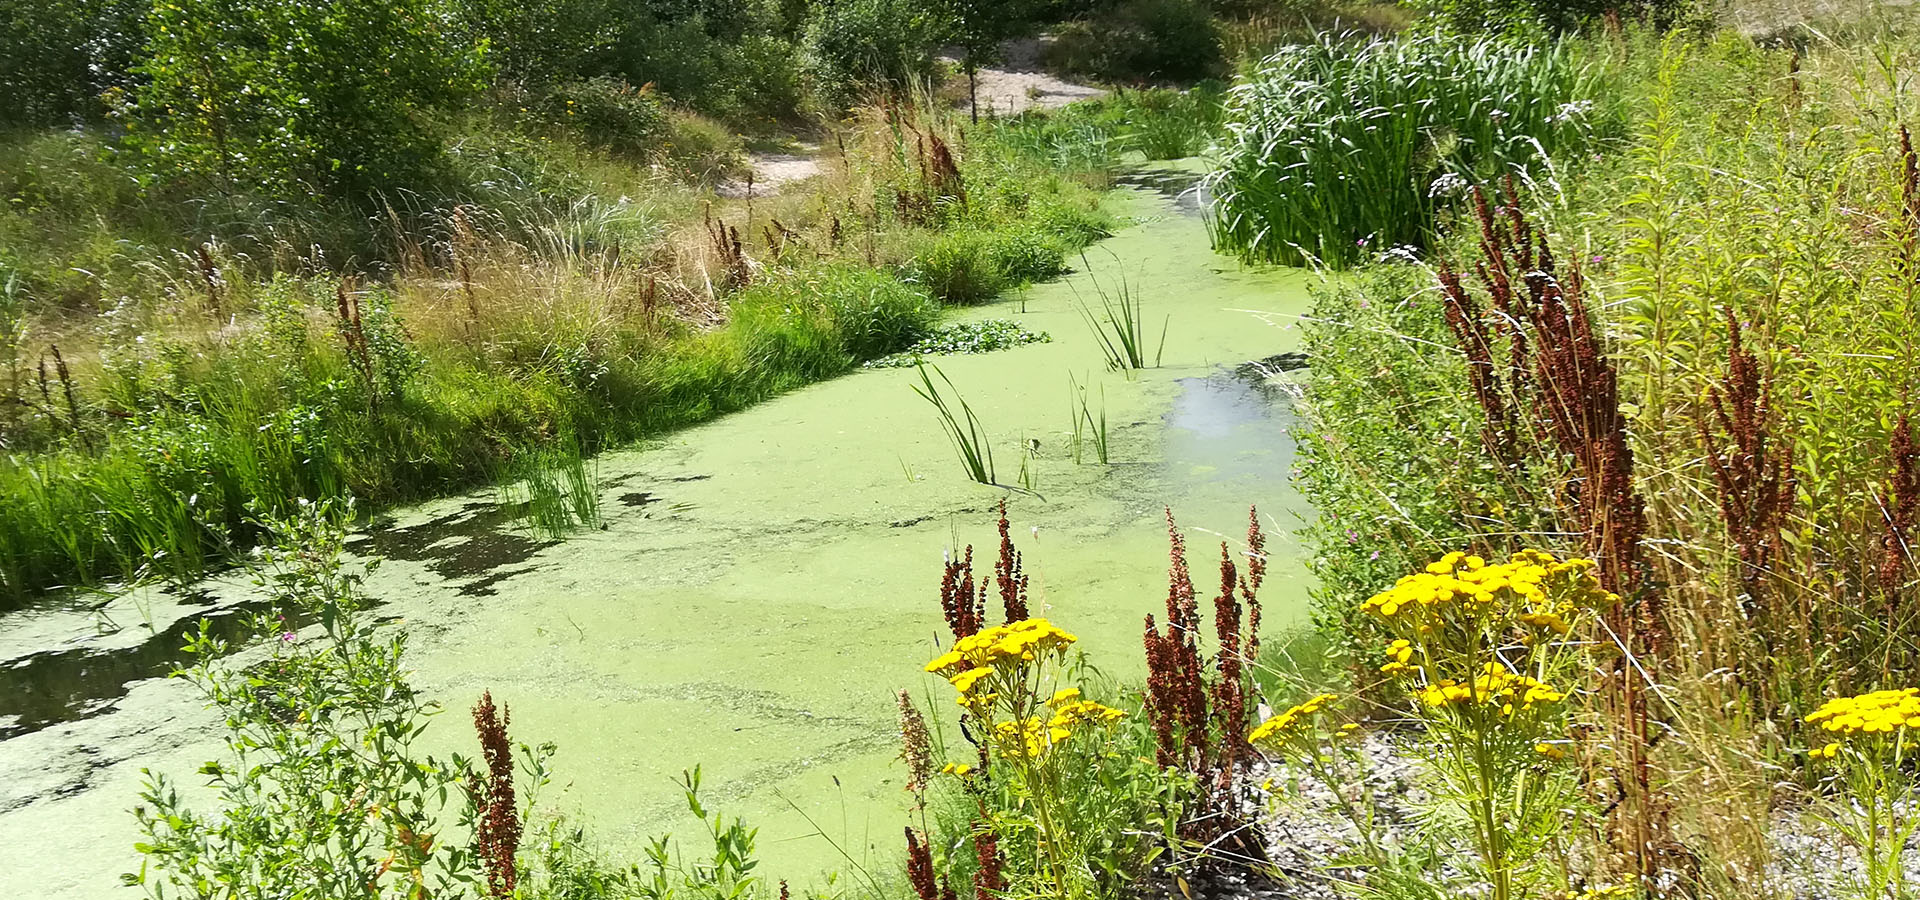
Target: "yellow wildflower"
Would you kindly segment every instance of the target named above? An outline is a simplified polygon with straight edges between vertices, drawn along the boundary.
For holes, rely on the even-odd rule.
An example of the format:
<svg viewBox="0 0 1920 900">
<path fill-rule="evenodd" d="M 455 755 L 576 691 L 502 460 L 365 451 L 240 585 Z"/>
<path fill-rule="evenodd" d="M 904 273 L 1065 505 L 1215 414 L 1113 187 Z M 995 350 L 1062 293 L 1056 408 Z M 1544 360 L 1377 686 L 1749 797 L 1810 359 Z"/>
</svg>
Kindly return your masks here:
<svg viewBox="0 0 1920 900">
<path fill-rule="evenodd" d="M 1297 726 L 1302 726 L 1326 705 L 1338 699 L 1335 694 L 1320 694 L 1308 700 L 1266 720 L 1247 737 L 1251 743 L 1274 743 L 1294 735 Z"/>
<path fill-rule="evenodd" d="M 1920 687 L 1870 692 L 1866 694 L 1829 700 L 1804 720 L 1826 731 L 1846 737 L 1890 733 L 1909 728 L 1920 728 Z"/>
</svg>

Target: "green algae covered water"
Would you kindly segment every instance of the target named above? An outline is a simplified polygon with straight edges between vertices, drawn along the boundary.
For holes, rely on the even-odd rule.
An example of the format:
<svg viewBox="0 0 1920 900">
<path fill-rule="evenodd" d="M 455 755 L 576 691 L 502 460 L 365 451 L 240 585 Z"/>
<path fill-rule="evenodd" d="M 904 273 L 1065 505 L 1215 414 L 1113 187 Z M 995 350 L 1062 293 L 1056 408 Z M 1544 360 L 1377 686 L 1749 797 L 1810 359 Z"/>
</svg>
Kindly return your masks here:
<svg viewBox="0 0 1920 900">
<path fill-rule="evenodd" d="M 1307 580 L 1290 535 L 1305 511 L 1289 483 L 1292 420 L 1287 392 L 1250 363 L 1294 351 L 1308 276 L 1294 269 L 1248 270 L 1213 253 L 1174 172 L 1114 195 L 1134 224 L 1088 251 L 1079 273 L 968 315 L 1014 319 L 1054 340 L 1002 352 L 934 360 L 986 426 L 1002 482 L 1028 486 L 1013 492 L 968 481 L 930 406 L 912 391 L 914 369 L 863 370 L 597 462 L 605 527 L 556 542 L 523 536 L 486 495 L 435 502 L 380 523 L 356 546 L 390 558 L 368 586 L 412 637 L 417 682 L 451 709 L 429 732 L 436 751 L 472 751 L 464 710 L 485 689 L 510 708 L 517 740 L 556 743 L 559 780 L 542 802 L 584 826 L 613 858 L 637 859 L 645 836 L 671 831 L 701 842 L 675 782 L 682 769 L 701 765 L 706 805 L 758 825 L 762 876 L 813 884 L 852 858 L 877 869 L 892 866 L 904 813 L 893 698 L 896 689 L 929 690 L 922 668 L 944 628 L 936 599 L 943 555 L 969 543 L 992 557 L 994 505 L 1006 497 L 1040 614 L 1075 632 L 1093 663 L 1123 680 L 1139 675 L 1141 619 L 1165 604 L 1165 507 L 1172 508 L 1203 574 L 1223 541 L 1239 548 L 1249 505 L 1258 504 L 1275 555 L 1262 597 L 1270 633 L 1305 620 Z M 0 892 L 10 897 L 124 897 L 117 874 L 138 865 L 130 815 L 142 766 L 185 776 L 215 749 L 211 720 L 183 684 L 152 678 L 181 617 L 246 603 L 244 589 L 214 581 L 190 596 L 138 591 L 97 610 L 33 610 L 0 621 Z M 1078 306 L 1124 277 L 1141 297 L 1162 366 L 1130 374 L 1109 372 Z M 1088 387 L 1089 404 L 1109 422 L 1110 464 L 1072 461 L 1072 379 Z"/>
</svg>

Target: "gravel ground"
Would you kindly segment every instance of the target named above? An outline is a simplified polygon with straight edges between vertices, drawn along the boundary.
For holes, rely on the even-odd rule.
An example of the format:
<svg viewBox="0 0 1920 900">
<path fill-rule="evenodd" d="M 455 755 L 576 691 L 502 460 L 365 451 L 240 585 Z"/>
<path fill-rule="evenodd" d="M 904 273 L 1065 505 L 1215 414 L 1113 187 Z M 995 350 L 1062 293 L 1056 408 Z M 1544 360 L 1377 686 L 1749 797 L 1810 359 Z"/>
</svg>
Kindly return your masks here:
<svg viewBox="0 0 1920 900">
<path fill-rule="evenodd" d="M 1338 797 L 1311 776 L 1278 764 L 1254 770 L 1246 777 L 1251 803 L 1264 810 L 1258 818 L 1277 876 L 1224 879 L 1192 885 L 1194 897 L 1209 900 L 1325 900 L 1345 896 L 1337 884 L 1364 879 L 1362 869 L 1339 866 L 1338 860 L 1359 857 L 1360 831 L 1342 814 Z M 1861 895 L 1855 884 L 1863 872 L 1860 854 L 1810 807 L 1777 811 L 1770 826 L 1774 857 L 1767 876 L 1752 887 L 1754 900 L 1788 896 L 1798 900 L 1844 900 Z M 1365 786 L 1372 791 L 1382 842 L 1390 851 L 1419 838 L 1412 824 L 1427 797 L 1420 785 L 1416 763 L 1402 744 L 1407 736 L 1372 732 L 1364 741 L 1369 766 Z M 1908 884 L 1920 884 L 1920 840 L 1909 840 L 1903 858 Z M 1474 894 L 1460 870 L 1442 871 L 1442 881 L 1456 886 L 1462 897 Z M 1142 893 L 1149 897 L 1183 898 L 1173 885 L 1161 883 Z M 1349 799 L 1358 800 L 1360 787 L 1350 788 Z"/>
</svg>

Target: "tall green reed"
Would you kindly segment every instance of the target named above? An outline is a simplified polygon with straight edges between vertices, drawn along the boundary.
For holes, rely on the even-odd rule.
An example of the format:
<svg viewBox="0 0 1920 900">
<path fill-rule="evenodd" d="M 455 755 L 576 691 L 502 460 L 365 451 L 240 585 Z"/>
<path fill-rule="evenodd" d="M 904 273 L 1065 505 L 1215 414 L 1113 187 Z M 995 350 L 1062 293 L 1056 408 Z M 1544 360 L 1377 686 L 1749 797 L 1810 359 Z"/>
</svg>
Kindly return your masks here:
<svg viewBox="0 0 1920 900">
<path fill-rule="evenodd" d="M 1216 248 L 1252 261 L 1345 268 L 1391 247 L 1428 244 L 1438 209 L 1467 187 L 1547 158 L 1584 150 L 1617 131 L 1618 117 L 1607 67 L 1587 60 L 1570 42 L 1527 43 L 1494 37 L 1475 40 L 1439 35 L 1359 41 L 1333 35 L 1282 50 L 1262 62 L 1232 91 L 1219 166 L 1207 183 L 1215 200 L 1206 218 Z"/>
<path fill-rule="evenodd" d="M 1098 307 L 1076 294 L 1076 307 L 1093 334 L 1110 370 L 1124 371 L 1148 368 L 1149 337 L 1146 324 L 1143 299 L 1123 273 L 1110 288 L 1090 276 L 1089 282 L 1093 289 Z M 1159 366 L 1171 315 L 1163 323 L 1158 342 L 1152 349 L 1152 366 Z"/>
<path fill-rule="evenodd" d="M 991 443 L 980 420 L 949 379 L 938 367 L 922 363 L 915 367 L 922 383 L 910 387 L 935 408 L 943 428 L 958 453 L 964 471 L 972 480 L 982 484 L 995 485 L 997 480 Z M 937 375 L 952 397 L 950 402 L 933 380 L 933 375 Z"/>
</svg>

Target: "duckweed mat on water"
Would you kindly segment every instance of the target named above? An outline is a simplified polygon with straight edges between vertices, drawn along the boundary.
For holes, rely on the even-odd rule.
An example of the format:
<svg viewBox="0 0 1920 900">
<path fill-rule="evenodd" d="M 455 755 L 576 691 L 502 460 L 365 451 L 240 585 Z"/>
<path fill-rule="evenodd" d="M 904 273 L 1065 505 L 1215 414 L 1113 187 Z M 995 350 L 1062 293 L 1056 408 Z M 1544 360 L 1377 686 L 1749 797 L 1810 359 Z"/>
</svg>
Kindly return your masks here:
<svg viewBox="0 0 1920 900">
<path fill-rule="evenodd" d="M 512 710 L 516 739 L 557 743 L 559 783 L 542 801 L 569 814 L 613 854 L 639 858 L 649 836 L 701 834 L 675 781 L 682 769 L 702 765 L 713 806 L 760 828 L 761 870 L 804 886 L 845 862 L 818 834 L 823 830 L 858 860 L 894 859 L 904 818 L 894 690 L 921 688 L 941 615 L 936 594 L 943 552 L 993 541 L 993 508 L 1007 492 L 967 481 L 931 408 L 911 391 L 915 370 L 890 368 L 822 382 L 632 450 L 599 455 L 597 494 L 605 525 L 549 544 L 511 528 L 489 490 L 399 511 L 366 545 L 390 558 L 366 585 L 409 630 L 416 687 L 456 711 L 487 691 Z M 1165 606 L 1166 505 L 1198 548 L 1244 532 L 1248 504 L 1258 504 L 1275 554 L 1263 595 L 1269 635 L 1306 617 L 1309 581 L 1289 534 L 1306 510 L 1287 478 L 1294 458 L 1285 396 L 1267 397 L 1233 367 L 1296 347 L 1309 276 L 1296 270 L 1245 268 L 1212 255 L 1203 225 L 1161 195 L 1130 189 L 1122 202 L 1136 222 L 1087 257 L 1093 270 L 1033 288 L 1019 300 L 958 312 L 962 320 L 1010 319 L 1055 338 L 1006 355 L 957 353 L 938 361 L 979 413 L 999 454 L 1024 459 L 1045 498 L 1009 497 L 1039 611 L 1082 636 L 1090 661 L 1118 679 L 1138 677 L 1141 617 Z M 209 716 L 185 685 L 150 678 L 132 683 L 113 709 L 0 743 L 0 801 L 0 895 L 111 900 L 124 894 L 116 875 L 137 865 L 131 804 L 144 767 L 184 773 L 208 758 Z M 1173 316 L 1163 368 L 1111 374 L 1074 306 L 1074 289 L 1117 275 L 1123 259 L 1151 317 Z M 1113 441 L 1111 465 L 1076 464 L 1070 455 L 1072 379 L 1104 398 Z M 446 715 L 422 739 L 429 753 L 474 753 L 473 735 L 459 715 Z M 100 645 L 78 614 L 38 630 L 36 647 Z M 234 585 L 208 584 L 224 600 L 245 593 Z"/>
</svg>

